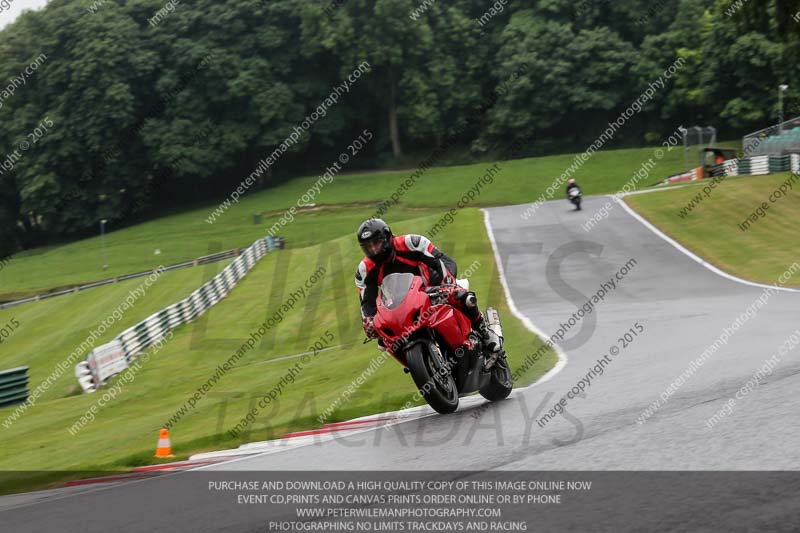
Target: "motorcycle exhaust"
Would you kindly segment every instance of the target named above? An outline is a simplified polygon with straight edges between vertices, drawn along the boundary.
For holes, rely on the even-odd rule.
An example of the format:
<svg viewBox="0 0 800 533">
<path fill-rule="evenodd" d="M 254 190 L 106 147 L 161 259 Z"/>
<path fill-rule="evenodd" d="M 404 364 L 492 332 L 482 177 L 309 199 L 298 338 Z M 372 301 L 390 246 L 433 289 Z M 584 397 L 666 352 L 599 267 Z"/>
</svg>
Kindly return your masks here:
<svg viewBox="0 0 800 533">
<path fill-rule="evenodd" d="M 499 314 L 495 308 L 488 307 L 485 312 L 485 320 L 488 327 L 491 330 L 500 338 L 504 338 L 500 321 Z"/>
</svg>

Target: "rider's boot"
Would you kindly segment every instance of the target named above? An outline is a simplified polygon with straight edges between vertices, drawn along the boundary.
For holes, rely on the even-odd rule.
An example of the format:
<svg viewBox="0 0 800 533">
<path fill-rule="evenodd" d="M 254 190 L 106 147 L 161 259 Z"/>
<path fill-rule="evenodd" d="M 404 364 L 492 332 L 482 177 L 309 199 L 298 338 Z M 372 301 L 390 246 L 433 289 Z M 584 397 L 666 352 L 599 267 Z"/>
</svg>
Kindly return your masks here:
<svg viewBox="0 0 800 533">
<path fill-rule="evenodd" d="M 487 350 L 495 357 L 491 358 L 495 360 L 499 357 L 505 358 L 505 353 L 503 350 L 503 338 L 489 328 L 485 318 L 478 307 L 478 299 L 474 292 L 462 290 L 455 295 L 457 300 L 462 302 L 463 306 L 462 310 L 472 324 L 472 330 L 476 333 Z"/>
<path fill-rule="evenodd" d="M 493 354 L 499 354 L 504 355 L 502 348 L 502 338 L 489 328 L 483 315 L 478 308 L 476 295 L 472 292 L 468 291 L 462 291 L 462 294 L 457 295 L 457 299 L 463 303 L 463 310 L 466 315 L 471 321 L 472 329 L 477 333 L 487 350 Z"/>
</svg>

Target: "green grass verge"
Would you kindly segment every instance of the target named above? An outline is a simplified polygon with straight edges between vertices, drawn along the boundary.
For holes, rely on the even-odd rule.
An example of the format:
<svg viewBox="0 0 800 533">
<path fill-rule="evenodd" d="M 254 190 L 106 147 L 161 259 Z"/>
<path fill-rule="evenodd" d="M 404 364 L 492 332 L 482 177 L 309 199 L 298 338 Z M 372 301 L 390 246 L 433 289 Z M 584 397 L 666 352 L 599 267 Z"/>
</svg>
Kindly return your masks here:
<svg viewBox="0 0 800 533">
<path fill-rule="evenodd" d="M 111 226 L 106 237 L 105 251 L 109 268 L 103 272 L 103 246 L 99 236 L 68 244 L 32 250 L 20 254 L 0 271 L 0 300 L 26 296 L 34 290 L 88 282 L 188 260 L 220 250 L 244 246 L 267 234 L 268 229 L 319 179 L 315 176 L 295 179 L 277 187 L 247 194 L 212 224 L 205 221 L 224 199 L 199 208 L 118 230 Z M 337 176 L 332 184 L 324 186 L 314 202 L 329 207 L 322 212 L 304 214 L 280 231 L 290 246 L 300 248 L 342 236 L 339 226 L 318 223 L 334 216 L 349 224 L 347 231 L 353 231 L 363 213 L 373 214 L 378 202 L 388 199 L 414 170 L 368 173 Z M 500 170 L 492 185 L 484 188 L 471 206 L 508 205 L 535 201 L 574 161 L 575 155 L 569 154 L 499 162 Z M 477 181 L 494 162 L 429 169 L 385 216 L 391 222 L 453 206 Z M 597 152 L 575 174 L 587 194 L 614 193 L 620 189 L 647 160 L 654 157 L 654 147 Z M 639 184 L 639 188 L 684 169 L 683 149 L 673 148 Z M 254 213 L 266 213 L 260 226 L 253 223 Z M 235 189 L 240 180 L 236 178 L 231 181 L 231 190 Z M 364 207 L 363 211 L 352 210 L 356 205 Z M 562 198 L 560 186 L 556 198 Z"/>
<path fill-rule="evenodd" d="M 102 395 L 75 395 L 76 383 L 71 371 L 66 372 L 34 406 L 8 429 L 0 425 L 3 444 L 0 471 L 40 471 L 14 483 L 13 487 L 40 485 L 81 475 L 79 471 L 104 471 L 152 463 L 158 430 L 200 388 L 266 318 L 321 265 L 328 270 L 322 281 L 229 372 L 171 430 L 173 450 L 180 459 L 199 451 L 235 446 L 244 442 L 278 437 L 287 432 L 319 426 L 316 419 L 379 354 L 374 344 L 363 345 L 357 296 L 352 277 L 361 253 L 350 234 L 351 218 L 364 218 L 364 210 L 349 210 L 327 218 L 320 215 L 315 224 L 345 237 L 302 248 L 268 254 L 226 299 L 197 321 L 177 329 L 173 339 L 148 361 L 119 395 L 99 410 L 96 419 L 72 436 L 68 430 Z M 40 382 L 141 282 L 135 280 L 0 312 L 0 324 L 15 317 L 22 326 L 3 346 L 5 366 L 30 365 L 33 388 Z M 455 258 L 462 270 L 473 264 L 471 282 L 484 306 L 497 306 L 503 319 L 512 368 L 540 346 L 540 341 L 512 316 L 506 304 L 480 211 L 468 208 L 435 241 Z M 413 382 L 392 359 L 387 361 L 329 418 L 330 422 L 402 407 L 415 392 Z M 197 268 L 165 273 L 107 337 L 184 296 L 203 282 L 204 270 Z M 301 353 L 327 333 L 335 347 L 311 358 L 273 404 L 258 414 L 256 423 L 236 439 L 228 433 L 263 394 L 267 394 L 300 359 L 276 360 L 283 356 Z M 436 215 L 410 219 L 411 214 L 400 209 L 396 232 L 418 232 L 433 225 Z M 517 385 L 529 384 L 553 366 L 557 356 L 549 352 Z M 1 424 L 10 412 L 1 410 Z M 41 471 L 53 471 L 51 478 Z"/>
<path fill-rule="evenodd" d="M 768 176 L 732 177 L 726 179 L 709 192 L 709 198 L 703 194 L 708 181 L 682 188 L 626 197 L 625 201 L 651 222 L 692 251 L 728 273 L 753 281 L 772 284 L 796 261 L 800 260 L 800 240 L 797 233 L 800 228 L 800 181 L 795 181 L 792 190 L 775 202 L 770 202 L 769 197 L 780 185 L 790 179 L 791 174 L 777 174 Z M 743 232 L 739 227 L 764 201 L 769 205 L 765 215 Z M 681 218 L 681 210 L 695 199 L 695 208 Z M 800 279 L 791 279 L 787 285 L 800 287 Z"/>
<path fill-rule="evenodd" d="M 281 231 L 291 249 L 267 256 L 230 296 L 198 321 L 179 329 L 174 337 L 115 398 L 100 410 L 96 420 L 73 436 L 67 430 L 98 399 L 98 395 L 80 395 L 70 368 L 10 430 L 0 426 L 4 452 L 0 458 L 0 471 L 36 470 L 8 482 L 15 489 L 49 485 L 56 481 L 151 463 L 158 430 L 244 341 L 323 261 L 328 271 L 322 283 L 228 374 L 172 430 L 174 450 L 180 459 L 199 451 L 236 446 L 246 441 L 276 438 L 287 432 L 318 426 L 317 418 L 379 354 L 373 345 L 362 346 L 357 299 L 351 278 L 360 254 L 351 233 L 414 171 L 341 175 L 314 200 L 319 207 L 301 214 Z M 34 289 L 83 282 L 177 262 L 228 248 L 247 245 L 261 236 L 315 182 L 317 177 L 300 178 L 269 190 L 248 194 L 212 225 L 205 221 L 218 203 L 109 233 L 105 242 L 110 270 L 102 272 L 102 246 L 98 238 L 22 253 L 0 270 L 0 293 L 21 295 Z M 21 326 L 2 346 L 2 368 L 31 365 L 32 387 L 43 381 L 142 280 L 131 281 L 0 312 L 0 326 L 14 317 Z M 483 306 L 495 305 L 503 316 L 512 368 L 541 345 L 508 311 L 479 211 L 468 208 L 434 240 L 464 268 L 476 261 L 480 264 L 471 280 Z M 733 234 L 716 231 L 721 221 L 735 219 L 720 202 L 720 213 L 704 212 L 719 199 L 739 198 L 733 187 L 752 178 L 728 181 L 685 220 L 669 220 L 693 195 L 688 189 L 630 197 L 630 202 L 680 241 L 734 273 L 713 256 Z M 385 215 L 397 232 L 425 232 L 484 175 L 491 162 L 431 169 Z M 500 171 L 470 207 L 533 202 L 574 160 L 574 154 L 500 162 Z M 402 407 L 414 393 L 413 383 L 390 359 L 330 418 L 331 422 Z M 655 152 L 651 148 L 598 152 L 575 173 L 587 194 L 616 193 Z M 220 264 L 166 273 L 141 301 L 95 344 L 104 343 L 123 329 L 187 295 L 224 266 Z M 229 432 L 259 398 L 270 391 L 299 359 L 275 359 L 302 352 L 328 332 L 336 346 L 313 358 L 272 406 L 260 413 L 248 432 L 234 438 Z M 730 261 L 742 262 L 752 253 L 773 264 L 764 277 L 780 274 L 798 247 L 788 232 L 796 217 L 766 236 L 757 234 L 777 209 L 745 235 L 752 247 Z M 638 189 L 683 168 L 683 150 L 672 149 L 638 185 Z M 526 385 L 551 368 L 557 356 L 550 352 L 516 384 Z M 761 191 L 746 202 L 750 211 L 761 201 Z M 261 225 L 253 225 L 253 213 L 266 213 Z M 0 424 L 10 411 L 0 411 Z"/>
</svg>

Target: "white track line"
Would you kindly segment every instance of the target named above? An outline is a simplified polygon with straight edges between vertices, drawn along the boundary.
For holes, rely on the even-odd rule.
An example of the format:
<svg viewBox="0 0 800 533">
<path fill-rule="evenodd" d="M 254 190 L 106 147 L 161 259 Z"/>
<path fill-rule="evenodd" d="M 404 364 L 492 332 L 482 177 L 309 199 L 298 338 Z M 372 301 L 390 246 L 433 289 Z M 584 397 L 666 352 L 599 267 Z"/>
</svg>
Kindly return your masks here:
<svg viewBox="0 0 800 533">
<path fill-rule="evenodd" d="M 381 426 L 354 430 L 350 432 L 344 433 L 334 436 L 330 434 L 330 438 L 317 441 L 303 442 L 287 446 L 255 453 L 239 457 L 233 459 L 186 470 L 194 472 L 209 469 L 216 466 L 226 465 L 269 455 L 290 451 L 296 449 L 322 444 L 336 440 L 340 438 L 349 437 L 373 431 L 385 429 L 414 420 L 418 420 L 422 418 L 439 415 L 435 412 L 431 412 L 417 417 L 398 420 Z M 377 414 L 369 416 L 379 416 Z"/>
<path fill-rule="evenodd" d="M 551 337 L 535 326 L 529 318 L 519 311 L 512 297 L 505 274 L 503 264 L 492 228 L 489 211 L 486 209 L 482 209 L 484 216 L 484 223 L 493 251 L 501 282 L 509 308 L 512 314 L 520 320 L 527 329 L 535 334 L 545 341 Z M 533 386 L 550 380 L 566 366 L 568 359 L 566 355 L 555 343 L 553 347 L 558 357 L 556 365 L 536 381 L 530 385 L 516 390 L 524 390 Z"/>
<path fill-rule="evenodd" d="M 520 320 L 527 329 L 538 336 L 544 341 L 551 337 L 534 325 L 532 321 L 519 310 L 515 303 L 508 285 L 502 261 L 492 227 L 488 209 L 482 209 L 484 216 L 484 224 L 491 244 L 501 283 L 511 313 Z M 669 237 L 638 214 L 623 201 L 611 195 L 612 199 L 623 207 L 627 212 L 660 237 L 697 262 L 717 274 L 734 281 L 748 285 L 765 288 L 770 287 L 789 292 L 800 292 L 798 289 L 779 287 L 752 282 L 730 275 L 704 260 Z M 514 389 L 515 394 L 550 380 L 566 366 L 568 359 L 565 353 L 558 345 L 552 346 L 558 357 L 556 365 L 533 383 L 525 387 Z M 203 470 L 221 465 L 228 464 L 251 459 L 260 455 L 267 455 L 322 443 L 320 442 L 308 442 L 284 448 L 280 448 L 199 467 L 191 470 Z M 436 415 L 436 413 L 429 413 L 416 417 L 410 417 L 380 426 L 345 433 L 340 436 L 349 436 L 384 429 L 419 418 Z M 403 411 L 396 411 L 369 415 L 360 419 L 392 415 Z M 669 188 L 680 188 L 688 185 L 680 185 Z M 331 441 L 337 437 L 331 436 Z"/>
<path fill-rule="evenodd" d="M 624 202 L 611 194 L 608 196 L 618 203 L 632 216 L 657 235 L 694 260 L 717 274 L 734 281 L 747 285 L 765 288 L 773 288 L 790 292 L 800 292 L 800 289 L 780 287 L 752 282 L 730 275 L 702 259 L 662 232 L 637 213 Z M 500 278 L 509 308 L 514 316 L 518 317 L 528 330 L 545 339 L 550 338 L 538 328 L 516 307 L 506 280 L 502 262 L 493 233 L 488 210 L 482 209 L 484 216 L 484 223 L 492 247 Z M 272 450 L 256 454 L 250 455 L 182 471 L 172 472 L 162 475 L 123 482 L 128 485 L 179 475 L 187 471 L 198 471 L 217 466 L 234 463 L 254 458 L 260 455 L 267 455 L 320 443 L 310 442 L 282 450 Z M 558 357 L 558 363 L 535 382 L 526 387 L 515 389 L 515 391 L 522 391 L 551 379 L 565 367 L 568 360 L 566 355 L 558 346 L 553 345 Z M 40 504 L 114 488 L 117 484 L 110 484 L 96 489 L 49 498 L 12 507 L 8 510 Z M 437 413 L 431 413 L 420 417 L 401 420 L 381 426 L 359 430 L 346 434 L 349 436 L 390 427 L 412 420 L 416 420 L 426 416 L 433 416 Z M 382 416 L 388 413 L 382 413 L 368 416 Z"/>
<path fill-rule="evenodd" d="M 750 281 L 737 277 L 722 270 L 711 263 L 703 259 L 667 235 L 635 211 L 622 200 L 614 196 L 610 196 L 614 201 L 618 203 L 633 217 L 658 236 L 689 257 L 704 267 L 717 274 L 732 281 L 755 287 L 764 288 L 770 288 L 781 291 L 799 293 L 800 289 L 771 285 Z"/>
<path fill-rule="evenodd" d="M 528 330 L 545 340 L 550 337 L 533 324 L 529 318 L 519 311 L 513 299 L 506 279 L 502 261 L 493 232 L 488 210 L 482 209 L 484 216 L 484 223 L 492 248 L 500 279 L 509 308 L 513 315 L 519 319 Z M 201 470 L 246 460 L 263 455 L 268 455 L 317 444 L 321 442 L 307 442 L 292 446 L 282 447 L 233 459 L 199 467 L 192 471 Z M 550 380 L 566 366 L 568 360 L 566 354 L 555 344 L 553 348 L 558 356 L 557 364 L 533 383 L 525 387 L 513 389 L 517 393 Z M 437 415 L 434 411 L 415 417 L 409 417 L 377 427 L 366 428 L 342 435 L 346 436 L 384 429 L 413 420 L 417 420 L 424 417 Z M 365 416 L 355 420 L 394 415 L 398 415 L 404 411 L 393 411 Z M 329 440 L 335 440 L 339 435 L 331 434 Z M 423 406 L 409 409 L 411 410 L 418 409 Z"/>
<path fill-rule="evenodd" d="M 667 190 L 678 189 L 693 186 L 700 183 L 686 183 L 688 184 L 674 185 L 666 187 L 662 187 L 651 189 L 646 189 L 628 192 L 626 193 L 620 193 L 621 197 L 633 195 L 647 194 Z"/>
<path fill-rule="evenodd" d="M 493 251 L 499 274 L 500 281 L 503 288 L 509 308 L 514 316 L 518 318 L 528 330 L 545 340 L 549 337 L 532 323 L 529 318 L 520 312 L 511 296 L 503 267 L 502 261 L 492 229 L 488 210 L 483 209 L 484 217 L 484 223 Z M 185 470 L 167 473 L 157 476 L 143 478 L 124 482 L 125 486 L 178 475 L 190 471 L 198 471 L 251 459 L 259 456 L 272 454 L 322 443 L 322 442 L 310 442 L 262 452 Z M 554 349 L 559 357 L 555 366 L 536 381 L 526 387 L 514 389 L 516 393 L 550 380 L 567 365 L 567 355 L 555 344 Z M 112 489 L 118 485 L 110 484 L 79 493 L 73 493 L 24 504 L 12 508 L 26 507 L 89 493 Z M 409 421 L 436 415 L 436 412 L 423 414 L 418 417 L 403 419 L 380 426 L 358 430 L 341 435 L 343 436 L 351 436 L 372 431 L 386 429 Z M 392 413 L 399 413 L 395 412 L 373 414 L 362 418 L 385 416 Z"/>
</svg>

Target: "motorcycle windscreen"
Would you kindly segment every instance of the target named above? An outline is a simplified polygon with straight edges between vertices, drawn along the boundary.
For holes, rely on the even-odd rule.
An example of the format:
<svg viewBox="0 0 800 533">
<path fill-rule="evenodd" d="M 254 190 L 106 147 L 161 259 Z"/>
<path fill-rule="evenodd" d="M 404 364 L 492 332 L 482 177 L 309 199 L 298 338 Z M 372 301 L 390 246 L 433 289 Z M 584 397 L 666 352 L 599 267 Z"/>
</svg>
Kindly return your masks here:
<svg viewBox="0 0 800 533">
<path fill-rule="evenodd" d="M 394 309 L 401 305 L 408 294 L 412 285 L 414 279 L 414 275 L 410 273 L 394 273 L 385 277 L 380 288 L 380 296 L 382 304 L 389 309 Z"/>
</svg>

